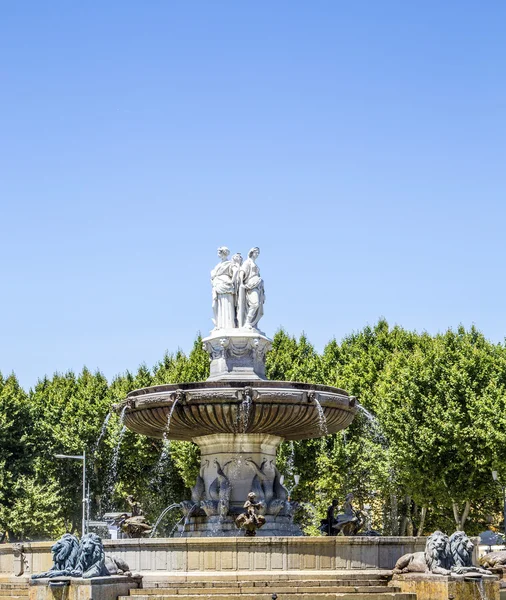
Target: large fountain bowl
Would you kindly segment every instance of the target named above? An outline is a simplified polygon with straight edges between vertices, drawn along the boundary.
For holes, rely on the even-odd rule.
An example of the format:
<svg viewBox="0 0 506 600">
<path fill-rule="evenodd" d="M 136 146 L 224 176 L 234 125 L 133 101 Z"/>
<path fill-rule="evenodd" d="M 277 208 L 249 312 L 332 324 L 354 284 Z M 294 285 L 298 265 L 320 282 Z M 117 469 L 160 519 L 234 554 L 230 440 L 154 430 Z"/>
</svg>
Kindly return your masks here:
<svg viewBox="0 0 506 600">
<path fill-rule="evenodd" d="M 152 437 L 189 441 L 197 437 L 220 433 L 235 434 L 271 434 L 289 440 L 311 439 L 336 432 L 350 425 L 357 410 L 355 399 L 343 390 L 328 386 L 289 382 L 255 380 L 251 381 L 225 381 L 189 383 L 154 386 L 133 391 L 127 397 L 116 409 L 124 411 L 124 424 L 134 432 Z"/>
</svg>

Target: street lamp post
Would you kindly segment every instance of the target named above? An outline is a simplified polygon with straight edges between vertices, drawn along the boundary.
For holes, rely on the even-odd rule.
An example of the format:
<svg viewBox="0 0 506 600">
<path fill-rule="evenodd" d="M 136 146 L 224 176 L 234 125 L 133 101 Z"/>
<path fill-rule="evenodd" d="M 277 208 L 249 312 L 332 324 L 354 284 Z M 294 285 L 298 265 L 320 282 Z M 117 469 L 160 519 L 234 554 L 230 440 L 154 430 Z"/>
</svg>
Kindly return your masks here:
<svg viewBox="0 0 506 600">
<path fill-rule="evenodd" d="M 506 546 L 506 486 L 502 483 L 500 481 L 498 477 L 498 472 L 494 470 L 492 473 L 493 480 L 501 486 L 503 493 L 503 527 L 504 543 Z"/>
<path fill-rule="evenodd" d="M 88 499 L 86 495 L 86 454 L 84 450 L 82 455 L 72 455 L 56 454 L 54 455 L 56 458 L 81 460 L 83 461 L 82 482 L 83 495 L 82 500 L 82 536 L 86 535 L 87 523 L 86 514 Z"/>
</svg>

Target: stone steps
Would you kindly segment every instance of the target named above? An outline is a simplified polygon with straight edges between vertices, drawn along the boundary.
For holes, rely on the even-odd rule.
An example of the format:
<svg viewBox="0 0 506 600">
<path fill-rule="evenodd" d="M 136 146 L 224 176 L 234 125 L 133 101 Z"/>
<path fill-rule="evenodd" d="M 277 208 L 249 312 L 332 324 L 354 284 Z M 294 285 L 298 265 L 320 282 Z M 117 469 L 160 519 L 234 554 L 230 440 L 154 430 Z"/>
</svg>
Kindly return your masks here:
<svg viewBox="0 0 506 600">
<path fill-rule="evenodd" d="M 143 581 L 145 588 L 162 588 L 185 583 L 197 585 L 213 585 L 217 583 L 223 583 L 237 585 L 251 584 L 256 586 L 275 585 L 281 582 L 293 585 L 297 582 L 313 582 L 317 585 L 327 582 L 334 583 L 342 583 L 346 585 L 357 585 L 357 581 L 362 585 L 374 584 L 379 585 L 387 582 L 391 576 L 391 571 L 376 572 L 372 571 L 318 571 L 314 572 L 300 571 L 277 571 L 255 572 L 248 571 L 231 573 L 217 572 L 212 574 L 203 572 L 190 573 L 186 574 L 162 573 L 157 574 L 145 573 Z"/>
<path fill-rule="evenodd" d="M 12 582 L 0 582 L 0 600 L 25 600 L 29 597 L 29 592 L 28 581 Z"/>
<path fill-rule="evenodd" d="M 226 586 L 219 584 L 199 587 L 189 584 L 185 586 L 177 586 L 161 589 L 144 589 L 132 590 L 131 596 L 146 596 L 158 598 L 160 596 L 178 596 L 182 594 L 200 595 L 211 594 L 263 594 L 276 592 L 276 594 L 284 593 L 289 594 L 311 592 L 320 593 L 364 593 L 379 594 L 383 592 L 400 592 L 400 588 L 396 587 L 379 586 L 367 585 L 363 586 L 349 585 L 325 585 L 321 586 L 313 583 L 309 585 L 287 585 L 288 582 L 278 582 L 278 584 L 270 586 L 254 586 L 248 585 L 232 586 L 234 585 Z M 267 587 L 273 588 L 270 590 L 264 589 Z"/>
<path fill-rule="evenodd" d="M 327 588 L 331 587 L 346 588 L 383 589 L 387 588 L 387 581 L 373 580 L 367 580 L 357 581 L 350 578 L 349 580 L 298 580 L 292 581 L 288 580 L 268 581 L 218 581 L 214 582 L 210 581 L 192 582 L 167 582 L 158 587 L 149 587 L 131 590 L 130 594 L 133 596 L 142 595 L 160 595 L 161 591 L 173 589 L 190 589 L 202 590 L 220 588 L 233 589 L 237 588 L 250 589 L 255 592 L 261 592 L 263 588 L 280 587 L 287 588 L 291 587 L 304 588 Z"/>
<path fill-rule="evenodd" d="M 28 581 L 21 582 L 0 582 L 0 600 L 26 600 L 29 596 L 29 592 Z"/>
<path fill-rule="evenodd" d="M 179 600 L 203 600 L 203 597 L 210 598 L 213 600 L 272 600 L 273 593 L 278 594 L 278 600 L 282 600 L 285 598 L 298 598 L 302 593 L 304 596 L 304 600 L 378 600 L 378 595 L 383 600 L 416 600 L 416 594 L 393 592 L 383 588 L 380 592 L 330 592 L 323 590 L 316 592 L 309 592 L 303 589 L 295 588 L 287 588 L 288 591 L 278 593 L 276 589 L 268 593 L 243 593 L 239 590 L 227 590 L 227 593 L 221 592 L 215 594 L 213 589 L 209 588 L 203 593 L 199 594 L 185 593 L 187 592 L 179 593 L 175 591 L 171 594 L 162 593 L 154 597 L 158 600 L 173 600 L 176 598 Z M 136 595 L 137 600 L 153 600 L 153 595 Z M 119 596 L 117 600 L 128 600 L 132 596 Z"/>
<path fill-rule="evenodd" d="M 280 582 L 277 586 L 271 586 L 270 590 L 266 589 L 267 585 L 262 588 L 257 586 L 231 586 L 225 587 L 217 585 L 216 586 L 200 587 L 189 586 L 152 590 L 135 590 L 135 596 L 137 600 L 139 596 L 148 597 L 155 600 L 162 596 L 198 595 L 241 594 L 258 594 L 275 593 L 279 595 L 281 593 L 287 594 L 300 593 L 367 593 L 400 592 L 400 588 L 396 587 L 378 586 L 320 586 L 316 585 L 304 586 L 290 586 Z"/>
</svg>

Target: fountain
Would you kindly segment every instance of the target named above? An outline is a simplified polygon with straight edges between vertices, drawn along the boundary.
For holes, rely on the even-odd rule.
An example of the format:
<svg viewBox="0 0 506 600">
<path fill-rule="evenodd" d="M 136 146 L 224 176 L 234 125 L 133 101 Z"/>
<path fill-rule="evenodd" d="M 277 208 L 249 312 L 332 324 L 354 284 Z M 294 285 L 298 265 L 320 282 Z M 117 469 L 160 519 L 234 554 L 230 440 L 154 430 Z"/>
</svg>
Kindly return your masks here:
<svg viewBox="0 0 506 600">
<path fill-rule="evenodd" d="M 182 503 L 183 510 L 190 511 L 180 532 L 183 537 L 241 536 L 235 522 L 250 492 L 254 492 L 266 521 L 258 536 L 302 536 L 300 528 L 292 522 L 294 506 L 275 466 L 276 450 L 281 442 L 315 438 L 339 431 L 351 423 L 357 410 L 355 399 L 343 390 L 329 386 L 292 382 L 268 381 L 265 375 L 265 357 L 273 342 L 257 327 L 263 314 L 264 286 L 256 261 L 260 249 L 251 249 L 245 262 L 238 253 L 230 261 L 228 248 L 222 247 L 217 251 L 221 260 L 211 273 L 215 329 L 202 342 L 210 357 L 210 377 L 204 382 L 153 386 L 133 391 L 115 409 L 123 415 L 125 426 L 137 433 L 153 437 L 195 442 L 201 449 L 201 470 L 190 499 Z"/>
<path fill-rule="evenodd" d="M 25 542 L 0 548 L 0 592 L 6 600 L 16 600 L 28 586 L 30 600 L 80 599 L 86 597 L 92 600 L 181 599 L 275 598 L 279 592 L 287 596 L 323 599 L 337 596 L 371 600 L 376 594 L 396 600 L 443 600 L 452 596 L 458 600 L 499 600 L 499 580 L 473 564 L 474 545 L 462 531 L 449 537 L 438 531 L 428 538 L 373 536 L 368 519 L 365 535 L 358 535 L 360 519 L 347 496 L 343 514 L 335 515 L 337 501 L 328 513 L 334 529 L 350 535 L 304 536 L 292 519 L 296 507 L 276 467 L 276 451 L 282 440 L 291 444 L 287 473 L 291 488 L 299 482 L 293 466 L 294 440 L 325 437 L 349 426 L 359 407 L 352 396 L 334 387 L 293 382 L 267 381 L 264 360 L 272 341 L 257 327 L 263 313 L 264 287 L 256 262 L 259 248 L 251 249 L 244 264 L 238 253 L 230 261 L 225 246 L 218 250 L 221 261 L 211 273 L 215 329 L 202 341 L 210 357 L 210 377 L 204 382 L 154 386 L 133 391 L 115 408 L 123 426 L 137 433 L 163 439 L 165 456 L 171 440 L 191 440 L 201 448 L 201 467 L 189 499 L 168 506 L 152 527 L 144 521 L 137 502 L 131 497 L 131 526 L 154 534 L 169 511 L 182 510 L 178 537 L 150 538 L 100 540 L 93 532 L 82 537 L 78 550 L 62 557 L 57 551 L 51 568 L 51 552 L 61 547 L 50 542 Z M 114 479 L 124 428 L 120 430 L 110 470 Z M 12 582 L 11 571 L 19 578 L 41 573 L 22 587 Z M 383 440 L 372 414 L 363 412 Z M 127 577 L 128 567 L 140 577 Z M 142 575 L 144 590 L 137 590 Z M 108 565 L 105 550 L 112 552 Z M 305 503 L 308 512 L 315 508 Z"/>
</svg>

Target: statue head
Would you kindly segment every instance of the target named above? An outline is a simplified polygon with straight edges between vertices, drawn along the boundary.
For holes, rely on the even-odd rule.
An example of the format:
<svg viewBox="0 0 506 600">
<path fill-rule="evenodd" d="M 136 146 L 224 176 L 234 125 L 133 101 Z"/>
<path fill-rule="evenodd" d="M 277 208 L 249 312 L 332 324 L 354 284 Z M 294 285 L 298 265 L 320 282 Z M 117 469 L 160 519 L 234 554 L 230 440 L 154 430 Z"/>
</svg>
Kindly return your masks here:
<svg viewBox="0 0 506 600">
<path fill-rule="evenodd" d="M 221 259 L 225 259 L 229 256 L 230 252 L 230 250 L 225 246 L 220 246 L 217 250 L 218 255 Z"/>
<path fill-rule="evenodd" d="M 51 548 L 53 558 L 53 562 L 57 569 L 62 570 L 74 567 L 78 557 L 79 551 L 79 543 L 76 537 L 69 533 L 65 533 Z"/>
<path fill-rule="evenodd" d="M 251 493 L 248 493 L 248 499 L 251 503 L 252 502 L 255 500 L 256 496 L 257 495 L 253 492 L 249 492 Z"/>
<path fill-rule="evenodd" d="M 254 247 L 249 250 L 248 255 L 249 258 L 256 259 L 258 256 L 260 252 L 260 250 L 258 247 Z"/>
<path fill-rule="evenodd" d="M 239 266 L 242 264 L 243 260 L 241 254 L 242 253 L 237 253 L 232 256 L 232 262 L 238 265 Z"/>
</svg>

